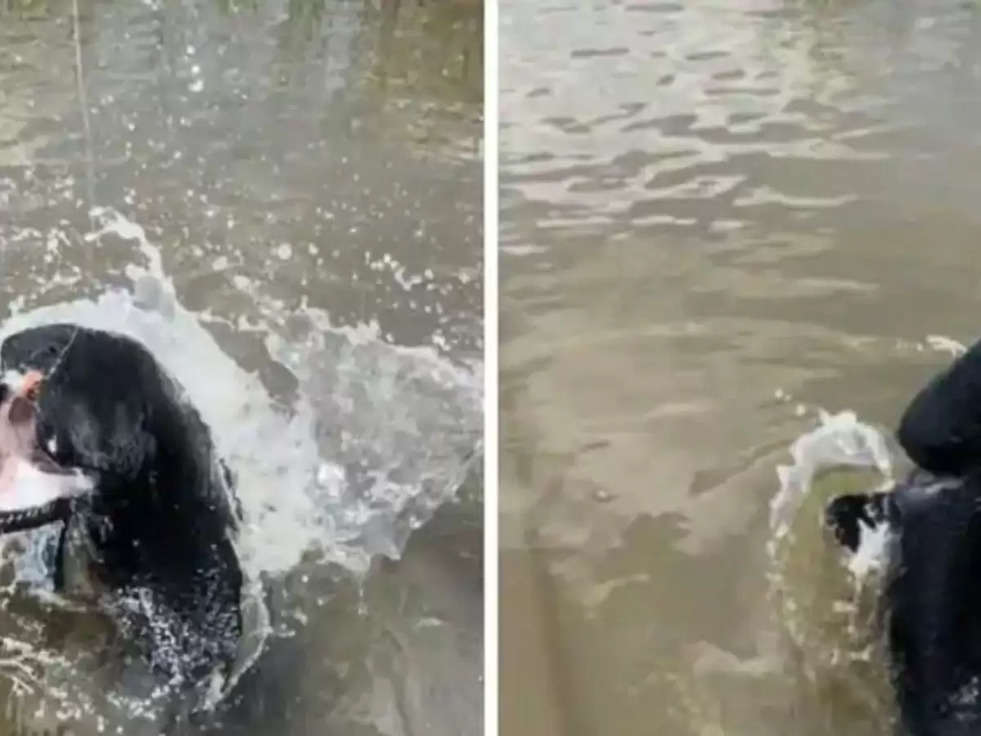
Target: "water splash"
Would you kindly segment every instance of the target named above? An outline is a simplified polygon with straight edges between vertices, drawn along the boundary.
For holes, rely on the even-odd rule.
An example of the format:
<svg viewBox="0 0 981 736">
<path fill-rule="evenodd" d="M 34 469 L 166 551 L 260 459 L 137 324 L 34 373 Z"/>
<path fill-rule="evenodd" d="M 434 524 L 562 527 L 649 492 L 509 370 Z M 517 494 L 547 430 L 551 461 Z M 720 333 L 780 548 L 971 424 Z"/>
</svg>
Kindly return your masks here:
<svg viewBox="0 0 981 736">
<path fill-rule="evenodd" d="M 270 355 L 294 376 L 298 388 L 288 406 L 272 396 L 256 373 L 245 370 L 223 351 L 206 326 L 218 322 L 243 327 L 212 314 L 191 312 L 180 304 L 157 247 L 149 241 L 143 228 L 114 210 L 99 207 L 91 212 L 95 230 L 84 237 L 95 248 L 110 233 L 132 243 L 144 262 L 126 267 L 132 290 L 111 290 L 95 298 L 48 305 L 12 315 L 0 328 L 0 338 L 29 327 L 61 321 L 126 334 L 144 343 L 181 385 L 212 431 L 217 449 L 234 472 L 245 518 L 239 543 L 244 569 L 251 580 L 284 574 L 310 554 L 363 575 L 376 554 L 398 557 L 411 531 L 425 522 L 439 505 L 452 498 L 481 459 L 482 368 L 478 363 L 452 363 L 432 348 L 410 348 L 385 343 L 375 325 L 335 328 L 324 311 L 309 308 L 287 313 L 275 300 L 253 295 L 261 318 L 246 325 L 249 332 L 261 332 Z M 13 582 L 45 590 L 50 579 L 49 548 L 54 529 L 0 537 L 0 551 L 13 565 Z M 27 651 L 49 658 L 22 641 L 17 659 L 25 661 Z M 71 694 L 79 708 L 94 713 L 79 693 Z"/>
<path fill-rule="evenodd" d="M 887 560 L 888 526 L 864 530 L 857 553 L 846 555 L 827 533 L 822 520 L 829 499 L 842 493 L 884 491 L 894 486 L 894 476 L 904 459 L 881 430 L 858 419 L 855 413 L 847 410 L 833 415 L 821 410 L 818 426 L 798 437 L 789 448 L 792 462 L 776 468 L 780 486 L 770 502 L 769 536 L 767 540 L 769 595 L 777 634 L 775 655 L 782 661 L 787 675 L 799 683 L 794 690 L 801 699 L 800 707 L 824 707 L 808 699 L 816 682 L 847 694 L 848 706 L 886 731 L 893 715 L 893 702 L 882 647 L 879 598 L 881 575 Z"/>
<path fill-rule="evenodd" d="M 869 468 L 880 471 L 887 486 L 892 482 L 894 464 L 885 436 L 877 429 L 858 420 L 854 412 L 845 411 L 832 415 L 822 410 L 819 414 L 820 423 L 818 427 L 796 439 L 789 449 L 794 464 L 777 466 L 780 488 L 770 503 L 770 526 L 772 537 L 770 544 L 777 542 L 787 534 L 800 507 L 810 490 L 815 476 L 824 470 L 838 467 Z"/>
<path fill-rule="evenodd" d="M 375 553 L 398 557 L 410 531 L 425 522 L 438 505 L 451 498 L 481 457 L 481 365 L 452 363 L 430 348 L 393 346 L 382 339 L 377 325 L 333 328 L 326 313 L 309 307 L 286 315 L 274 301 L 256 298 L 264 318 L 249 329 L 263 331 L 269 354 L 293 374 L 300 387 L 293 405 L 285 409 L 269 395 L 257 374 L 244 370 L 224 353 L 204 324 L 220 320 L 186 310 L 177 301 L 172 281 L 164 271 L 159 250 L 149 242 L 142 228 L 113 210 L 98 208 L 92 212 L 99 229 L 85 237 L 92 242 L 109 233 L 133 241 L 146 258 L 147 266 L 130 265 L 126 270 L 134 291 L 110 291 L 97 298 L 47 306 L 13 316 L 0 329 L 0 339 L 21 329 L 62 320 L 125 334 L 142 341 L 178 380 L 213 432 L 217 448 L 236 474 L 246 518 L 245 549 L 256 572 L 284 573 L 312 548 L 352 570 L 364 571 Z"/>
<path fill-rule="evenodd" d="M 967 352 L 967 346 L 959 341 L 949 337 L 937 334 L 931 334 L 926 337 L 926 342 L 929 347 L 935 351 L 947 353 L 955 358 L 959 357 Z"/>
</svg>

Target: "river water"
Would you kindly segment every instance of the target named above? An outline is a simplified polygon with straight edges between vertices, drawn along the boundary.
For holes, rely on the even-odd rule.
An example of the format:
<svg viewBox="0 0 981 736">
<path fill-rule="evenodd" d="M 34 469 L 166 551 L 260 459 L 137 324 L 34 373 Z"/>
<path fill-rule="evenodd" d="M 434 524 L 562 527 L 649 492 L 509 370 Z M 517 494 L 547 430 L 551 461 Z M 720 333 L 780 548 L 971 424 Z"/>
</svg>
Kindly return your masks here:
<svg viewBox="0 0 981 736">
<path fill-rule="evenodd" d="M 791 443 L 816 429 L 821 412 L 854 411 L 831 420 L 826 430 L 840 439 L 873 426 L 891 428 L 914 391 L 949 358 L 947 337 L 967 343 L 978 337 L 981 228 L 981 8 L 974 2 L 751 0 L 736 3 L 615 1 L 528 3 L 506 0 L 501 6 L 501 565 L 502 733 L 519 734 L 856 734 L 884 734 L 894 713 L 872 624 L 862 618 L 837 553 L 818 527 L 822 500 L 834 492 L 881 482 L 876 473 L 822 476 L 790 523 L 791 538 L 778 540 L 769 514 Z"/>
<path fill-rule="evenodd" d="M 137 335 L 182 383 L 211 426 L 219 449 L 237 474 L 246 519 L 240 547 L 248 572 L 259 583 L 269 626 L 253 621 L 262 650 L 235 690 L 194 732 L 248 734 L 478 734 L 482 720 L 481 460 L 482 308 L 481 215 L 482 7 L 466 0 L 438 5 L 360 0 L 130 2 L 17 0 L 0 4 L 0 334 L 62 318 Z M 108 665 L 99 621 L 49 598 L 43 532 L 4 539 L 0 605 L 0 733 L 55 732 L 156 734 L 160 713 Z"/>
</svg>

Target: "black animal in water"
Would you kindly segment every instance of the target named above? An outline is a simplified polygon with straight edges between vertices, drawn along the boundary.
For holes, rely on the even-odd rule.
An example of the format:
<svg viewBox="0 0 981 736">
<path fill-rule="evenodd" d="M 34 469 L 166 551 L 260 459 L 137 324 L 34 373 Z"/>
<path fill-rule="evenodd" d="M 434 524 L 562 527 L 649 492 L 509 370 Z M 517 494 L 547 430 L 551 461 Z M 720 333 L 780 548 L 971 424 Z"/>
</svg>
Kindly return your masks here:
<svg viewBox="0 0 981 736">
<path fill-rule="evenodd" d="M 845 495 L 831 500 L 825 516 L 838 541 L 854 552 L 865 534 L 885 523 L 889 528 L 888 568 L 883 595 L 893 681 L 901 716 L 901 733 L 911 736 L 975 736 L 981 733 L 981 341 L 923 388 L 904 413 L 897 433 L 899 442 L 918 467 L 890 493 Z"/>
<path fill-rule="evenodd" d="M 66 324 L 29 329 L 7 337 L 0 348 L 0 464 L 0 532 L 30 528 L 57 521 L 64 521 L 55 566 L 56 585 L 71 592 L 75 571 L 84 570 L 85 590 L 94 594 L 159 674 L 177 690 L 213 691 L 229 673 L 242 632 L 241 597 L 243 578 L 234 544 L 238 516 L 230 475 L 217 457 L 208 429 L 175 380 L 168 376 L 146 348 L 128 337 Z"/>
</svg>

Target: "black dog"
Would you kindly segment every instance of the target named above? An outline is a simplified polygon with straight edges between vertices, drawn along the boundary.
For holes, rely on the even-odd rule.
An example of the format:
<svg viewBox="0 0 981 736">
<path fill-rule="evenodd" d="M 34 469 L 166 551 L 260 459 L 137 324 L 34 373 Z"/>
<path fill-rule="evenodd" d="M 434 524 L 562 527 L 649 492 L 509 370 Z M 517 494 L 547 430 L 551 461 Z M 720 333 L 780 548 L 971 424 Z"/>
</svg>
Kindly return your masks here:
<svg viewBox="0 0 981 736">
<path fill-rule="evenodd" d="M 900 708 L 903 732 L 915 736 L 962 736 L 981 734 L 981 341 L 920 392 L 903 415 L 897 437 L 910 458 L 920 467 L 890 493 L 842 496 L 830 502 L 825 516 L 839 542 L 855 551 L 865 531 L 885 523 L 889 526 L 888 573 L 883 597 L 887 616 L 887 641 L 892 661 L 892 677 Z"/>
<path fill-rule="evenodd" d="M 7 382 L 25 373 L 36 378 L 27 391 L 4 385 L 2 419 L 14 434 L 33 424 L 33 444 L 25 450 L 8 449 L 8 461 L 19 462 L 22 473 L 53 483 L 31 507 L 17 504 L 17 487 L 2 490 L 0 531 L 23 529 L 58 520 L 64 520 L 55 567 L 56 585 L 72 587 L 65 574 L 69 557 L 86 550 L 81 566 L 73 558 L 72 569 L 82 568 L 97 596 L 167 682 L 179 690 L 206 690 L 228 675 L 242 631 L 241 601 L 242 574 L 233 544 L 237 518 L 230 476 L 215 454 L 208 428 L 183 396 L 182 390 L 141 344 L 127 337 L 65 324 L 30 329 L 8 337 L 0 348 L 0 367 Z"/>
</svg>

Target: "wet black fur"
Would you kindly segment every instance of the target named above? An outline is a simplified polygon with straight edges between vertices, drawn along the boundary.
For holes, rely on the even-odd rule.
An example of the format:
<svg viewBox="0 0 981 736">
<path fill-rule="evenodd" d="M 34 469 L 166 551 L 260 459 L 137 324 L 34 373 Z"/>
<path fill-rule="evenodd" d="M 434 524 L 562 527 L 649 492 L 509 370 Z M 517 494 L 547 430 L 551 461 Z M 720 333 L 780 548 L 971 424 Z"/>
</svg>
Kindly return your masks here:
<svg viewBox="0 0 981 736">
<path fill-rule="evenodd" d="M 890 494 L 846 495 L 831 500 L 825 517 L 839 542 L 854 551 L 860 539 L 860 525 L 889 524 L 893 537 L 888 549 L 889 569 L 883 593 L 893 680 L 901 715 L 900 733 L 916 736 L 963 736 L 981 734 L 981 342 L 920 391 L 903 415 L 897 435 L 907 454 L 919 467 Z"/>
<path fill-rule="evenodd" d="M 38 398 L 37 441 L 60 465 L 81 468 L 96 480 L 96 492 L 69 504 L 56 564 L 56 583 L 62 585 L 68 530 L 80 531 L 89 538 L 94 552 L 87 565 L 109 596 L 109 605 L 156 669 L 176 685 L 196 685 L 216 668 L 227 669 L 234 657 L 242 626 L 240 608 L 242 575 L 232 542 L 237 515 L 230 501 L 230 479 L 216 455 L 208 429 L 176 384 L 142 345 L 126 337 L 67 324 L 29 329 L 6 338 L 0 349 L 0 370 L 38 370 L 47 375 Z M 126 604 L 143 597 L 168 625 L 150 627 L 144 611 Z"/>
</svg>

